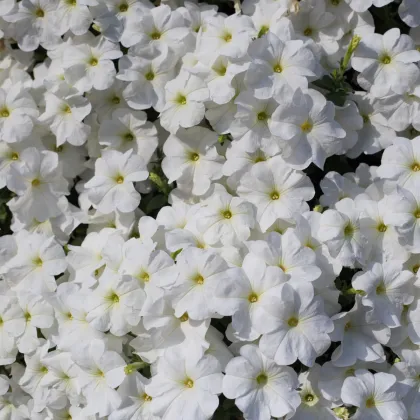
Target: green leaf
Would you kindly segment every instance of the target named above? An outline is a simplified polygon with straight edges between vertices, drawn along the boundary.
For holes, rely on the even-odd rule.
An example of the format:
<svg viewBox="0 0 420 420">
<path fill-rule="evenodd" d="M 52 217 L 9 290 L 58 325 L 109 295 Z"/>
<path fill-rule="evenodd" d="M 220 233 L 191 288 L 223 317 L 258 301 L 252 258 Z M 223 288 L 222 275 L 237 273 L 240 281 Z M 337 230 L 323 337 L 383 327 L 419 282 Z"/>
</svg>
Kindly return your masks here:
<svg viewBox="0 0 420 420">
<path fill-rule="evenodd" d="M 158 194 L 151 198 L 149 202 L 147 203 L 146 208 L 146 214 L 149 214 L 155 210 L 159 209 L 166 205 L 167 205 L 167 200 L 166 196 L 162 194 Z"/>
</svg>

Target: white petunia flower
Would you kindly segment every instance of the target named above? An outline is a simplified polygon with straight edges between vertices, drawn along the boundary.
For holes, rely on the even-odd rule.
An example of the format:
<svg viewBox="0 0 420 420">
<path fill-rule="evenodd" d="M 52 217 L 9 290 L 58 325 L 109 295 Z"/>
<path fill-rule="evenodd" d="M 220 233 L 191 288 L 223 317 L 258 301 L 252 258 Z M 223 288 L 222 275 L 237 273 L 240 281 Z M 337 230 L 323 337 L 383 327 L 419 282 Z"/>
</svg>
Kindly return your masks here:
<svg viewBox="0 0 420 420">
<path fill-rule="evenodd" d="M 124 213 L 131 212 L 139 205 L 141 196 L 134 187 L 133 183 L 139 181 L 144 181 L 148 176 L 144 161 L 139 155 L 133 155 L 132 150 L 123 153 L 113 150 L 103 152 L 102 157 L 97 160 L 95 166 L 95 176 L 84 185 L 88 190 L 89 197 L 95 207 L 102 213 L 109 213 L 113 211 L 118 210 Z"/>
<path fill-rule="evenodd" d="M 307 210 L 307 205 L 304 201 L 308 201 L 314 196 L 314 190 L 311 181 L 305 174 L 290 168 L 286 164 L 273 159 L 268 162 L 262 162 L 252 167 L 250 171 L 243 176 L 237 191 L 240 196 L 245 198 L 256 206 L 257 210 L 257 219 L 263 232 L 265 232 L 278 218 L 287 219 L 292 219 L 295 212 L 303 212 Z"/>
<path fill-rule="evenodd" d="M 38 117 L 39 113 L 38 109 L 33 99 L 30 94 L 26 92 L 22 84 L 18 83 L 7 91 L 0 89 L 0 138 L 7 143 L 11 143 L 20 142 L 30 135 L 34 126 L 34 120 Z"/>
<path fill-rule="evenodd" d="M 367 35 L 363 37 L 353 57 L 351 62 L 354 69 L 360 72 L 358 79 L 359 84 L 366 90 L 370 90 L 373 96 L 382 97 L 393 93 L 402 94 L 406 92 L 410 86 L 419 76 L 419 69 L 414 63 L 420 61 L 420 52 L 415 50 L 415 46 L 413 41 L 409 36 L 400 33 L 399 28 L 394 28 L 387 31 L 384 35 L 374 34 Z"/>
<path fill-rule="evenodd" d="M 176 78 L 168 82 L 165 86 L 165 98 L 166 102 L 160 114 L 160 121 L 163 128 L 175 135 L 179 127 L 186 128 L 192 127 L 200 123 L 204 116 L 205 111 L 204 102 L 209 99 L 209 91 L 206 84 L 200 78 L 183 70 Z"/>
<path fill-rule="evenodd" d="M 99 37 L 90 43 L 86 43 L 70 46 L 63 57 L 64 74 L 66 81 L 80 91 L 85 92 L 94 88 L 98 90 L 104 90 L 110 87 L 114 82 L 116 71 L 112 60 L 117 59 L 123 55 L 118 46 L 102 37 Z"/>
<path fill-rule="evenodd" d="M 222 174 L 223 157 L 219 155 L 215 146 L 217 142 L 217 134 L 203 127 L 198 126 L 187 129 L 181 129 L 175 134 L 170 135 L 164 145 L 163 150 L 165 157 L 162 162 L 162 168 L 165 174 L 169 178 L 169 182 L 177 181 L 178 184 L 191 186 L 193 195 L 201 195 L 206 193 L 210 187 L 212 181 L 221 178 Z"/>
<path fill-rule="evenodd" d="M 349 198 L 345 198 L 336 203 L 335 209 L 329 209 L 323 213 L 320 222 L 319 239 L 326 244 L 332 257 L 337 258 L 340 263 L 346 266 L 354 266 L 355 262 L 364 263 L 368 255 L 369 245 L 363 231 L 360 229 L 360 211 L 357 207 L 354 201 Z"/>
<path fill-rule="evenodd" d="M 348 312 L 343 312 L 333 316 L 334 326 L 334 330 L 331 334 L 331 341 L 341 341 L 341 345 L 333 352 L 331 360 L 334 365 L 340 367 L 351 366 L 355 364 L 357 360 L 369 362 L 380 362 L 385 360 L 385 355 L 383 347 L 389 340 L 390 336 L 390 329 L 381 323 L 369 321 L 367 317 L 368 310 L 361 305 L 361 299 L 357 295 L 354 307 Z"/>
<path fill-rule="evenodd" d="M 291 416 L 300 404 L 300 399 L 296 389 L 299 383 L 296 373 L 290 367 L 281 367 L 263 355 L 256 345 L 246 345 L 240 348 L 240 356 L 233 358 L 226 367 L 226 374 L 223 379 L 223 392 L 226 397 L 235 399 L 235 403 L 249 420 L 268 420 L 273 417 Z"/>
<path fill-rule="evenodd" d="M 146 393 L 152 397 L 151 408 L 152 412 L 160 416 L 164 420 L 169 420 L 181 414 L 187 418 L 193 418 L 197 420 L 206 420 L 211 418 L 219 403 L 217 395 L 222 391 L 222 375 L 218 361 L 213 356 L 209 355 L 198 357 L 184 355 L 180 349 L 167 350 L 157 364 L 157 374 L 153 376 L 150 383 L 145 387 Z"/>
<path fill-rule="evenodd" d="M 91 112 L 91 105 L 85 97 L 81 96 L 74 90 L 70 90 L 61 85 L 57 92 L 46 92 L 45 95 L 46 108 L 44 113 L 39 116 L 39 121 L 45 125 L 48 125 L 57 138 L 57 148 L 66 142 L 66 141 L 73 145 L 78 146 L 84 144 L 91 130 L 90 126 L 82 122 L 86 116 Z"/>
<path fill-rule="evenodd" d="M 358 407 L 353 419 L 374 420 L 375 419 L 392 420 L 404 420 L 408 418 L 406 408 L 401 400 L 401 391 L 396 383 L 396 377 L 391 374 L 381 372 L 373 374 L 363 368 L 355 371 L 355 377 L 350 377 L 346 379 L 343 385 L 341 398 L 346 403 Z"/>
<path fill-rule="evenodd" d="M 197 212 L 197 228 L 201 231 L 206 242 L 213 244 L 220 242 L 226 245 L 233 245 L 244 241 L 248 239 L 250 235 L 250 228 L 254 228 L 255 218 L 254 214 L 255 210 L 251 203 L 238 197 L 232 197 L 228 192 L 215 192 L 205 201 L 205 206 Z"/>
<path fill-rule="evenodd" d="M 367 267 L 366 271 L 357 273 L 352 280 L 352 284 L 355 289 L 363 291 L 362 304 L 373 309 L 367 315 L 370 320 L 379 322 L 391 328 L 400 326 L 401 313 L 404 305 L 410 304 L 414 299 L 412 286 L 414 282 L 413 274 L 406 270 L 402 270 L 401 263 L 395 262 L 387 262 L 383 264 L 375 263 Z"/>
<path fill-rule="evenodd" d="M 323 168 L 326 158 L 341 151 L 342 147 L 340 139 L 345 137 L 346 133 L 340 125 L 334 120 L 335 110 L 334 106 L 331 102 L 327 101 L 323 95 L 318 92 L 311 89 L 303 91 L 299 88 L 293 92 L 288 86 L 284 86 L 274 95 L 280 104 L 273 114 L 269 123 L 269 127 L 272 133 L 280 137 L 285 140 L 293 142 L 293 147 L 297 149 L 293 160 L 308 166 L 311 161 L 321 168 Z M 284 100 L 285 97 L 290 99 Z"/>
<path fill-rule="evenodd" d="M 281 288 L 279 296 L 273 296 L 264 309 L 271 315 L 267 319 L 267 330 L 270 326 L 271 331 L 261 337 L 259 344 L 260 349 L 266 356 L 272 358 L 278 365 L 288 365 L 293 363 L 298 359 L 307 366 L 313 366 L 316 357 L 325 352 L 331 343 L 328 333 L 333 331 L 333 324 L 329 317 L 324 314 L 322 300 L 314 296 L 313 287 L 309 284 L 302 284 L 294 287 L 285 283 Z"/>
<path fill-rule="evenodd" d="M 317 70 L 317 62 L 311 50 L 305 47 L 303 41 L 299 40 L 292 40 L 284 42 L 271 32 L 268 32 L 266 36 L 253 42 L 249 48 L 248 53 L 253 60 L 247 71 L 245 80 L 248 86 L 253 89 L 256 96 L 262 99 L 270 98 L 283 84 L 287 84 L 294 88 L 308 88 L 308 79 L 312 79 L 316 76 Z"/>
</svg>

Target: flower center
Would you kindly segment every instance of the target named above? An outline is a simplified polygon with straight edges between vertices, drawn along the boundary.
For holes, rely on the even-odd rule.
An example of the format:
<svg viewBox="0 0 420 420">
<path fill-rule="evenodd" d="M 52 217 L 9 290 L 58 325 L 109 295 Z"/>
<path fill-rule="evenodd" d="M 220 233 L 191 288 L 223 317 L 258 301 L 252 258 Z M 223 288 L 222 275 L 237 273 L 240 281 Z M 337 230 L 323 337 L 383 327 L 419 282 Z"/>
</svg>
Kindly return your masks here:
<svg viewBox="0 0 420 420">
<path fill-rule="evenodd" d="M 258 384 L 258 385 L 263 386 L 267 384 L 268 378 L 266 374 L 264 373 L 262 373 L 257 376 L 256 380 Z"/>
<path fill-rule="evenodd" d="M 40 8 L 38 8 L 35 13 L 35 15 L 39 18 L 43 18 L 45 15 L 44 11 Z"/>
<path fill-rule="evenodd" d="M 71 114 L 72 113 L 71 108 L 67 105 L 65 105 L 63 109 L 63 112 L 69 114 Z"/>
<path fill-rule="evenodd" d="M 256 293 L 252 292 L 248 297 L 248 301 L 251 303 L 256 303 L 258 300 L 258 295 Z"/>
<path fill-rule="evenodd" d="M 124 181 L 124 177 L 120 175 L 115 179 L 117 183 L 118 184 L 122 184 Z"/>
<path fill-rule="evenodd" d="M 159 40 L 161 37 L 161 33 L 159 31 L 155 30 L 154 32 L 150 34 L 150 37 L 154 40 Z"/>
<path fill-rule="evenodd" d="M 128 134 L 127 132 L 124 136 L 124 140 L 130 142 L 134 140 L 134 136 L 130 131 Z"/>
<path fill-rule="evenodd" d="M 305 29 L 303 33 L 304 35 L 308 37 L 312 35 L 313 31 L 312 28 L 309 27 Z"/>
<path fill-rule="evenodd" d="M 331 4 L 334 6 L 338 6 L 340 4 L 340 0 L 331 0 Z"/>
<path fill-rule="evenodd" d="M 227 31 L 224 35 L 223 33 L 222 39 L 226 42 L 230 42 L 232 39 L 232 34 L 228 32 Z"/>
<path fill-rule="evenodd" d="M 387 231 L 387 227 L 384 223 L 380 223 L 377 227 L 377 230 L 382 233 L 386 232 Z"/>
<path fill-rule="evenodd" d="M 119 296 L 114 292 L 113 292 L 109 295 L 108 300 L 114 303 L 119 303 Z"/>
<path fill-rule="evenodd" d="M 193 279 L 193 280 L 196 284 L 201 285 L 204 283 L 204 279 L 202 275 L 201 274 L 197 274 Z"/>
<path fill-rule="evenodd" d="M 0 112 L 1 117 L 6 118 L 10 116 L 10 112 L 7 108 L 3 108 Z"/>
<path fill-rule="evenodd" d="M 381 282 L 376 288 L 376 294 L 378 295 L 382 295 L 386 294 L 386 288 L 383 282 Z"/>
<path fill-rule="evenodd" d="M 192 379 L 188 378 L 184 381 L 184 385 L 189 388 L 193 388 L 194 384 L 194 381 Z"/>
<path fill-rule="evenodd" d="M 127 12 L 128 8 L 128 4 L 124 3 L 122 3 L 121 5 L 120 3 L 119 10 L 122 13 Z"/>
<path fill-rule="evenodd" d="M 347 237 L 353 237 L 355 229 L 351 223 L 349 223 L 345 226 L 344 231 L 344 235 Z"/>
<path fill-rule="evenodd" d="M 121 102 L 119 97 L 115 96 L 111 99 L 111 102 L 116 105 L 120 104 L 120 102 Z"/>
<path fill-rule="evenodd" d="M 414 214 L 415 218 L 419 219 L 420 217 L 420 208 L 416 209 L 416 210 Z"/>
<path fill-rule="evenodd" d="M 270 197 L 272 200 L 278 200 L 280 198 L 280 194 L 276 191 L 272 191 L 274 192 L 271 192 Z"/>
<path fill-rule="evenodd" d="M 185 322 L 189 320 L 189 317 L 187 312 L 186 312 L 178 319 L 182 322 Z"/>
<path fill-rule="evenodd" d="M 43 263 L 42 259 L 39 256 L 37 257 L 33 260 L 33 264 L 39 267 L 40 267 L 44 264 Z"/>
<path fill-rule="evenodd" d="M 214 71 L 220 76 L 225 76 L 227 71 L 227 67 L 222 65 L 220 67 L 216 68 L 214 68 Z"/>
<path fill-rule="evenodd" d="M 228 210 L 227 210 L 222 213 L 224 218 L 227 219 L 231 219 L 232 215 L 232 213 Z"/>
<path fill-rule="evenodd" d="M 312 132 L 311 131 L 313 127 L 313 124 L 308 120 L 301 125 L 301 130 L 306 133 Z"/>
<path fill-rule="evenodd" d="M 150 277 L 148 273 L 143 271 L 142 271 L 139 276 L 140 279 L 145 282 L 149 282 L 150 281 Z"/>
<path fill-rule="evenodd" d="M 306 394 L 304 398 L 305 402 L 313 402 L 315 398 L 312 394 Z"/>
<path fill-rule="evenodd" d="M 345 324 L 344 329 L 344 331 L 349 331 L 352 327 L 352 325 L 350 321 L 349 321 Z"/>
<path fill-rule="evenodd" d="M 30 322 L 31 320 L 31 314 L 29 312 L 25 312 L 24 315 L 24 319 L 25 317 L 26 322 Z"/>
<path fill-rule="evenodd" d="M 90 65 L 93 66 L 97 66 L 98 64 L 98 59 L 94 57 L 92 57 L 89 62 Z"/>
<path fill-rule="evenodd" d="M 412 269 L 413 273 L 416 274 L 417 274 L 418 270 L 419 270 L 420 266 L 419 264 L 416 264 Z"/>
<path fill-rule="evenodd" d="M 373 396 L 369 397 L 366 401 L 366 406 L 367 408 L 371 408 L 375 407 L 375 404 L 376 406 L 375 400 Z"/>
<path fill-rule="evenodd" d="M 34 187 L 38 187 L 41 183 L 42 182 L 38 179 L 36 177 L 33 181 L 32 179 L 31 185 Z"/>
<path fill-rule="evenodd" d="M 380 61 L 382 64 L 387 65 L 391 63 L 391 57 L 387 54 L 385 54 L 380 57 Z"/>
<path fill-rule="evenodd" d="M 195 152 L 192 152 L 190 155 L 190 159 L 191 161 L 195 161 L 195 162 L 199 160 L 199 154 Z"/>
<path fill-rule="evenodd" d="M 289 326 L 293 328 L 297 326 L 299 322 L 297 318 L 295 317 L 291 317 L 287 322 Z"/>
<path fill-rule="evenodd" d="M 371 118 L 367 115 L 362 115 L 362 117 L 364 124 L 365 124 L 369 123 L 370 119 Z"/>
<path fill-rule="evenodd" d="M 148 402 L 152 401 L 152 397 L 149 395 L 145 393 L 142 396 L 142 398 L 143 400 Z"/>
<path fill-rule="evenodd" d="M 179 93 L 175 100 L 175 102 L 176 102 L 181 105 L 186 105 L 187 101 L 187 99 L 184 95 L 180 94 Z"/>
<path fill-rule="evenodd" d="M 11 155 L 11 160 L 16 161 L 19 159 L 19 154 L 17 152 L 13 152 Z"/>
<path fill-rule="evenodd" d="M 268 115 L 264 112 L 261 112 L 257 114 L 257 119 L 260 121 L 266 121 L 268 119 Z"/>
<path fill-rule="evenodd" d="M 146 80 L 150 81 L 154 80 L 155 75 L 154 74 L 152 71 L 149 71 L 145 76 Z"/>
<path fill-rule="evenodd" d="M 70 6 L 74 6 L 73 7 L 77 5 L 77 0 L 66 0 L 66 4 Z"/>
<path fill-rule="evenodd" d="M 280 63 L 277 63 L 273 68 L 274 72 L 279 73 L 280 73 L 284 70 L 283 69 Z"/>
<path fill-rule="evenodd" d="M 420 171 L 420 164 L 418 162 L 414 162 L 411 166 L 411 170 L 414 172 L 416 172 Z"/>
</svg>

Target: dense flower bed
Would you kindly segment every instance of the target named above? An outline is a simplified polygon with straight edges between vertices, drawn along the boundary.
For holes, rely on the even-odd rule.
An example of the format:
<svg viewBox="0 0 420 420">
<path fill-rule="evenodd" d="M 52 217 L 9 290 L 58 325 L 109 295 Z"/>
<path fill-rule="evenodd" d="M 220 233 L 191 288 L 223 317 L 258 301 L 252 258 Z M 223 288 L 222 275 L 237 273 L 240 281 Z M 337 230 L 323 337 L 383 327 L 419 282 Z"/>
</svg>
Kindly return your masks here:
<svg viewBox="0 0 420 420">
<path fill-rule="evenodd" d="M 158 420 L 243 420 L 420 419 L 420 0 L 220 0 L 210 3 L 175 0 L 4 0 L 0 1 L 0 394 L 0 420 Z"/>
</svg>

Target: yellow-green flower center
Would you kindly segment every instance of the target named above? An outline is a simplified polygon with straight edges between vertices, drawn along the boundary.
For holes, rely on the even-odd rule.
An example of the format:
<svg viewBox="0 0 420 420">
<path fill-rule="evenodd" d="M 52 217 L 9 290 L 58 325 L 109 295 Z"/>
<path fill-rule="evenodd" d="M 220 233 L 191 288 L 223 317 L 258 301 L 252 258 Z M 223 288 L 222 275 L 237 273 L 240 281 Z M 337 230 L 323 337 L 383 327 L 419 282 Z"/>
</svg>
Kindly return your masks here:
<svg viewBox="0 0 420 420">
<path fill-rule="evenodd" d="M 258 300 L 258 295 L 256 293 L 252 292 L 248 297 L 248 301 L 251 303 L 256 303 Z"/>
<path fill-rule="evenodd" d="M 380 223 L 377 227 L 377 230 L 382 233 L 386 232 L 387 231 L 387 227 L 384 223 Z"/>
<path fill-rule="evenodd" d="M 222 213 L 222 214 L 225 219 L 230 219 L 232 218 L 232 214 L 231 211 L 227 210 Z"/>
<path fill-rule="evenodd" d="M 280 63 L 277 63 L 273 68 L 274 72 L 279 73 L 280 73 L 284 70 L 283 69 Z"/>
<path fill-rule="evenodd" d="M 201 274 L 197 274 L 193 279 L 193 280 L 196 284 L 201 285 L 204 283 L 204 279 L 202 275 Z"/>
<path fill-rule="evenodd" d="M 309 120 L 308 120 L 301 125 L 301 129 L 304 133 L 308 133 L 312 131 L 313 125 Z"/>
<path fill-rule="evenodd" d="M 295 317 L 291 317 L 287 322 L 289 326 L 293 328 L 297 326 L 299 324 L 299 320 Z"/>
<path fill-rule="evenodd" d="M 160 39 L 162 34 L 158 31 L 157 30 L 153 32 L 150 35 L 150 37 L 154 40 L 158 40 Z"/>
<path fill-rule="evenodd" d="M 259 384 L 257 385 L 263 386 L 267 384 L 268 380 L 268 378 L 266 374 L 264 373 L 262 373 L 257 376 L 256 381 Z"/>
<path fill-rule="evenodd" d="M 278 200 L 280 198 L 280 194 L 276 191 L 272 191 L 274 192 L 271 192 L 270 196 L 271 200 Z"/>
<path fill-rule="evenodd" d="M 379 295 L 384 295 L 386 292 L 386 288 L 383 282 L 381 282 L 376 288 L 376 294 Z"/>
<path fill-rule="evenodd" d="M 187 312 L 186 312 L 178 319 L 182 322 L 185 322 L 189 320 L 189 317 Z"/>
<path fill-rule="evenodd" d="M 124 3 L 122 3 L 121 5 L 120 3 L 119 10 L 122 13 L 127 12 L 128 8 L 128 4 Z"/>
<path fill-rule="evenodd" d="M 195 161 L 195 162 L 199 160 L 199 154 L 195 152 L 192 152 L 190 155 L 190 159 L 191 161 Z"/>
<path fill-rule="evenodd" d="M 387 54 L 385 54 L 380 57 L 380 62 L 385 65 L 386 65 L 390 64 L 392 60 L 390 56 Z"/>
<path fill-rule="evenodd" d="M 149 71 L 149 72 L 145 74 L 145 76 L 146 80 L 150 81 L 154 80 L 155 76 L 155 74 L 151 71 Z"/>
<path fill-rule="evenodd" d="M 194 384 L 194 381 L 192 379 L 188 378 L 184 381 L 184 385 L 188 388 L 193 388 Z"/>
<path fill-rule="evenodd" d="M 257 119 L 260 121 L 266 121 L 268 118 L 268 116 L 266 112 L 259 112 L 257 115 Z"/>
</svg>

